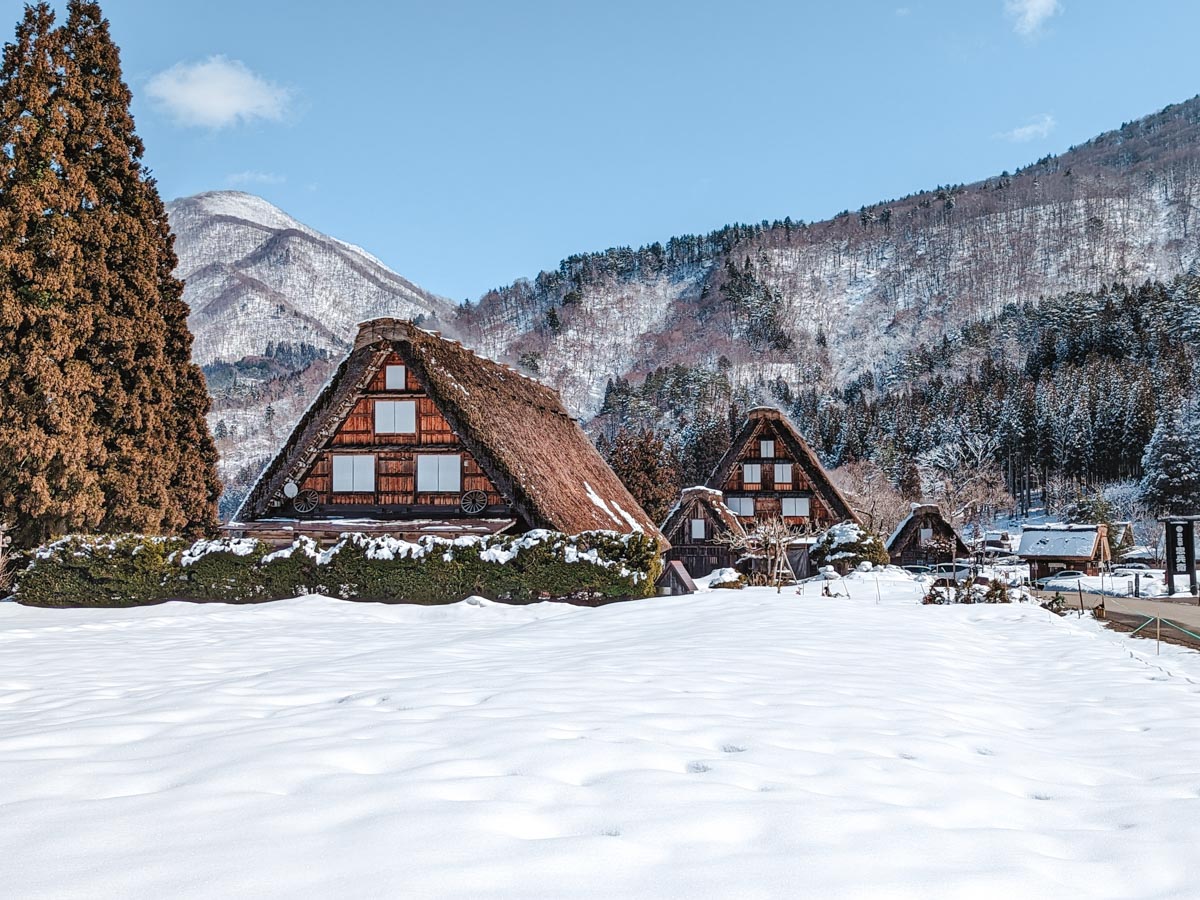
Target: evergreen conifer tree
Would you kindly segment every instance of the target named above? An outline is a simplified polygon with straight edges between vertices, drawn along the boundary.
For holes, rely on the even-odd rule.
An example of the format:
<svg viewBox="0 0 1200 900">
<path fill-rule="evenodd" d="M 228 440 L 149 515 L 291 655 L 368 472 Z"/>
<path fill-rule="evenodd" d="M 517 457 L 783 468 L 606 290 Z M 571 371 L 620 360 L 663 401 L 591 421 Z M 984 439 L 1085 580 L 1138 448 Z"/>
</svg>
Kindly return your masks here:
<svg viewBox="0 0 1200 900">
<path fill-rule="evenodd" d="M 52 438 L 45 448 L 33 442 L 26 463 L 61 474 L 43 489 L 44 501 L 16 509 L 18 540 L 27 544 L 67 530 L 197 532 L 214 524 L 219 485 L 215 472 L 216 452 L 204 418 L 210 405 L 201 372 L 190 360 L 191 341 L 181 283 L 171 275 L 177 262 L 163 204 L 142 161 L 143 148 L 129 111 L 130 93 L 121 76 L 119 54 L 97 3 L 71 0 L 65 25 L 54 30 L 46 7 L 34 7 L 21 27 L 38 30 L 55 56 L 39 82 L 50 96 L 45 115 L 53 139 L 50 154 L 20 133 L 39 112 L 25 110 L 30 52 L 21 50 L 22 30 L 6 54 L 0 92 L 6 136 L 12 136 L 4 186 L 3 253 L 21 256 L 6 268 L 4 324 L 0 339 L 17 360 L 39 355 L 48 342 L 52 347 L 41 382 L 29 382 L 28 416 Z M 7 188 L 24 178 L 53 197 L 21 206 Z M 39 340 L 37 328 L 12 328 L 8 322 L 57 320 L 60 334 Z M 34 480 L 0 456 L 0 484 Z M 73 448 L 72 466 L 47 460 L 59 444 Z M 11 403 L 20 411 L 21 396 L 0 400 L 0 420 L 8 417 Z M 15 380 L 0 372 L 0 385 Z"/>
<path fill-rule="evenodd" d="M 80 300 L 78 277 L 85 260 L 74 231 L 72 189 L 67 180 L 63 145 L 68 124 L 58 86 L 64 59 L 61 33 L 47 4 L 27 7 L 12 44 L 6 44 L 0 69 L 0 305 L 0 518 L 10 518 L 15 545 L 31 547 L 57 532 L 94 527 L 103 516 L 104 500 L 98 472 L 105 462 L 104 442 L 94 422 L 96 374 L 81 358 L 91 324 L 91 308 Z"/>
<path fill-rule="evenodd" d="M 1142 500 L 1149 509 L 1161 513 L 1187 515 L 1200 513 L 1200 426 L 1194 413 L 1185 415 L 1181 411 L 1172 409 L 1165 412 L 1156 426 L 1143 458 Z"/>
</svg>

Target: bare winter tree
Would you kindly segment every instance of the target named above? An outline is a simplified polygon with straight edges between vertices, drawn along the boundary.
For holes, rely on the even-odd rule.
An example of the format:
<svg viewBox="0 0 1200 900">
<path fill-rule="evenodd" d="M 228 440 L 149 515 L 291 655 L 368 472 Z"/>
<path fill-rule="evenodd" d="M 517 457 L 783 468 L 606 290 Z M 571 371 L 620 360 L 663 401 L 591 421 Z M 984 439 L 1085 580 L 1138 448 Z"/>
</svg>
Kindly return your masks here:
<svg viewBox="0 0 1200 900">
<path fill-rule="evenodd" d="M 787 550 L 797 540 L 816 533 L 811 525 L 799 527 L 789 525 L 782 517 L 773 517 L 757 522 L 753 530 L 742 534 L 727 533 L 718 538 L 717 542 L 743 554 L 764 560 L 764 573 L 769 586 L 775 586 L 779 594 L 784 583 L 796 578 L 788 560 Z"/>
<path fill-rule="evenodd" d="M 1002 470 L 996 461 L 999 439 L 993 435 L 977 432 L 964 432 L 955 440 L 939 445 L 921 456 L 918 465 L 924 496 L 939 503 L 951 516 L 966 525 L 971 525 L 977 533 L 981 532 L 1000 510 L 1013 502 L 1006 488 Z"/>
<path fill-rule="evenodd" d="M 910 513 L 911 505 L 892 484 L 885 471 L 870 460 L 851 462 L 830 472 L 831 480 L 847 497 L 855 511 L 870 531 L 882 537 L 890 535 L 904 518 Z"/>
<path fill-rule="evenodd" d="M 5 595 L 12 588 L 13 574 L 10 570 L 11 561 L 10 557 L 11 537 L 8 533 L 10 526 L 5 521 L 0 521 L 0 596 Z"/>
</svg>

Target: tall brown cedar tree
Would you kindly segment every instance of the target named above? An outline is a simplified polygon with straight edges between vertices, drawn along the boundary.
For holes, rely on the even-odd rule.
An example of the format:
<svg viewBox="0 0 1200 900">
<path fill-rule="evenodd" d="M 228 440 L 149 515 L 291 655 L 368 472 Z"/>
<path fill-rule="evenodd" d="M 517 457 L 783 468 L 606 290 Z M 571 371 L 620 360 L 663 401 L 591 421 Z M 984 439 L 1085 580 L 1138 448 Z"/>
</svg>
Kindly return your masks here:
<svg viewBox="0 0 1200 900">
<path fill-rule="evenodd" d="M 71 0 L 65 26 L 53 28 L 53 15 L 45 4 L 28 8 L 14 43 L 6 46 L 0 78 L 0 127 L 4 132 L 3 180 L 0 189 L 0 423 L 0 514 L 14 517 L 16 542 L 27 546 L 70 530 L 198 533 L 215 524 L 217 495 L 216 452 L 204 419 L 210 405 L 201 372 L 191 361 L 182 284 L 171 275 L 177 263 L 166 215 L 154 181 L 142 164 L 143 147 L 129 111 L 130 91 L 121 78 L 119 55 L 98 4 Z"/>
</svg>

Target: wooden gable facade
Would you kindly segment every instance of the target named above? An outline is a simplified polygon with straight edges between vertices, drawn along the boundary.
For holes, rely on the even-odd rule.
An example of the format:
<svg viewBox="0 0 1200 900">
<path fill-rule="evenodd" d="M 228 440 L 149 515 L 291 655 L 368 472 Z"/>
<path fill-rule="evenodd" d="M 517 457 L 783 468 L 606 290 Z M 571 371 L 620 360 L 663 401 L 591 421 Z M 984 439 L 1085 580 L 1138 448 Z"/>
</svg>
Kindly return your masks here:
<svg viewBox="0 0 1200 900">
<path fill-rule="evenodd" d="M 449 519 L 469 517 L 514 518 L 513 506 L 499 491 L 455 431 L 415 373 L 403 347 L 389 352 L 330 440 L 301 479 L 291 507 L 298 515 L 314 517 L 349 516 L 384 520 L 414 518 Z"/>
<path fill-rule="evenodd" d="M 747 528 L 756 521 L 781 518 L 790 525 L 820 530 L 843 521 L 860 522 L 847 500 L 836 487 L 807 443 L 778 409 L 761 407 L 750 410 L 746 421 L 708 482 L 708 486 L 723 493 L 726 505 Z"/>
<path fill-rule="evenodd" d="M 720 492 L 703 486 L 685 488 L 680 498 L 665 520 L 661 530 L 671 546 L 666 559 L 681 562 L 691 577 L 702 577 L 717 569 L 733 567 L 739 554 L 727 543 L 722 543 L 722 537 L 745 534 L 742 523 L 727 507 Z"/>
<path fill-rule="evenodd" d="M 930 565 L 952 562 L 955 558 L 969 557 L 970 551 L 952 525 L 943 516 L 938 506 L 933 504 L 915 504 L 910 515 L 899 524 L 885 545 L 892 563 L 897 566 L 912 565 Z"/>
<path fill-rule="evenodd" d="M 598 530 L 648 534 L 666 546 L 657 527 L 633 499 L 550 388 L 409 322 L 380 318 L 361 324 L 354 346 L 247 495 L 225 531 L 235 536 L 254 535 L 279 544 L 300 533 L 323 538 L 353 530 L 406 536 L 482 534 L 543 528 L 571 533 Z"/>
</svg>

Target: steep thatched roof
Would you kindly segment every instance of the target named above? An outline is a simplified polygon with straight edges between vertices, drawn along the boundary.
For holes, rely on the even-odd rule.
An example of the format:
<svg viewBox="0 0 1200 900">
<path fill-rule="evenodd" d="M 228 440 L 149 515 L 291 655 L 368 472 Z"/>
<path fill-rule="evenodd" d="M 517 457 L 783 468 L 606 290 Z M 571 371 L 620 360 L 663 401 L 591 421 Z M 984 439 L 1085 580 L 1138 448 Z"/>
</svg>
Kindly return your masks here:
<svg viewBox="0 0 1200 900">
<path fill-rule="evenodd" d="M 802 467 L 812 482 L 816 492 L 829 508 L 832 515 L 840 521 L 851 521 L 862 524 L 847 499 L 833 483 L 817 457 L 792 423 L 778 409 L 771 407 L 756 407 L 749 411 L 745 422 L 726 453 L 716 467 L 709 480 L 709 485 L 720 489 L 726 482 L 733 467 L 737 462 L 747 442 L 751 440 L 761 424 L 765 422 L 772 423 L 774 432 L 784 444 L 797 465 Z"/>
<path fill-rule="evenodd" d="M 686 520 L 694 517 L 693 512 L 697 506 L 703 506 L 711 516 L 725 531 L 740 535 L 745 533 L 739 518 L 725 505 L 722 492 L 705 486 L 692 486 L 684 489 L 680 498 L 668 514 L 661 528 L 664 535 L 668 536 L 678 533 Z"/>
<path fill-rule="evenodd" d="M 919 540 L 919 528 L 929 527 L 944 534 L 949 533 L 954 539 L 954 556 L 963 558 L 969 554 L 969 550 L 951 523 L 947 521 L 936 504 L 914 504 L 908 517 L 901 521 L 884 544 L 889 553 L 893 553 L 915 540 Z"/>
<path fill-rule="evenodd" d="M 401 320 L 377 319 L 360 324 L 354 346 L 242 504 L 235 518 L 255 520 L 281 504 L 283 484 L 301 477 L 324 448 L 393 349 L 401 349 L 411 369 L 454 430 L 499 490 L 511 500 L 527 527 L 542 527 L 573 533 L 590 530 L 643 531 L 662 540 L 660 532 L 601 457 L 577 423 L 568 415 L 555 391 L 500 364 L 477 355 L 458 344 Z"/>
</svg>

